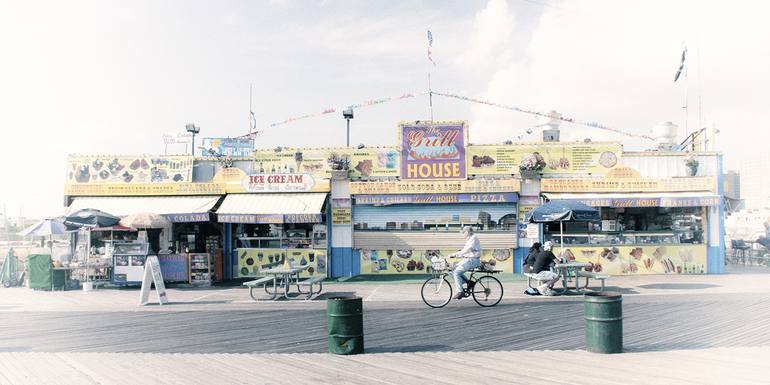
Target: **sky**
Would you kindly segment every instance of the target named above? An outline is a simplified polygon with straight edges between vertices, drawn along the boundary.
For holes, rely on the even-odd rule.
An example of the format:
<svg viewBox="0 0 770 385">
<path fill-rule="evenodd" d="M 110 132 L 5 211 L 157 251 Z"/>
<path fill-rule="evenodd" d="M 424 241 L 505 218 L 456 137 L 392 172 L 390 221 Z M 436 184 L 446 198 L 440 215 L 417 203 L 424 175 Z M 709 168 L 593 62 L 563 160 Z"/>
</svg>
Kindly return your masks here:
<svg viewBox="0 0 770 385">
<path fill-rule="evenodd" d="M 766 21 L 770 3 L 757 1 L 615 1 L 594 0 L 382 1 L 68 1 L 2 0 L 0 4 L 0 131 L 6 144 L 0 154 L 3 185 L 0 200 L 9 216 L 48 217 L 62 214 L 66 154 L 131 154 L 164 152 L 162 134 L 183 132 L 185 123 L 196 123 L 204 137 L 238 136 L 249 130 L 249 85 L 253 85 L 253 109 L 257 118 L 257 147 L 341 146 L 345 144 L 345 122 L 340 114 L 331 114 L 270 128 L 270 123 L 363 101 L 414 93 L 418 97 L 357 109 L 351 125 L 351 144 L 395 145 L 398 121 L 429 119 L 428 72 L 433 90 L 545 112 L 553 109 L 576 120 L 593 121 L 633 134 L 649 134 L 652 127 L 665 120 L 678 124 L 683 138 L 686 114 L 682 108 L 687 97 L 689 130 L 711 123 L 720 131 L 715 141 L 716 149 L 724 152 L 726 168 L 737 168 L 750 157 L 767 152 L 767 91 L 770 87 L 770 27 Z M 433 96 L 434 120 L 468 120 L 471 143 L 498 143 L 508 140 L 537 140 L 537 121 L 533 116 L 494 107 Z M 619 140 L 631 151 L 654 147 L 648 140 L 565 123 L 562 127 L 563 140 Z M 688 49 L 687 78 L 673 83 L 683 45 Z M 426 29 L 432 30 L 434 67 L 427 59 Z M 168 152 L 182 153 L 185 148 L 172 145 Z"/>
</svg>

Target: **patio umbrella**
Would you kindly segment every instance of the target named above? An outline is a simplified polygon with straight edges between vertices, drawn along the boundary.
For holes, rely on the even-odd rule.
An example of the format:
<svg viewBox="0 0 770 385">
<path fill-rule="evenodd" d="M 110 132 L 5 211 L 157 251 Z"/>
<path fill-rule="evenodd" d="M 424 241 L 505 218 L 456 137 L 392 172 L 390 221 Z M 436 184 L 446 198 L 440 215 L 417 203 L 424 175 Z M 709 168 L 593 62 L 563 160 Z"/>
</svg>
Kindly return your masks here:
<svg viewBox="0 0 770 385">
<path fill-rule="evenodd" d="M 54 218 L 47 218 L 37 222 L 21 231 L 18 235 L 25 236 L 39 236 L 44 237 L 48 236 L 65 234 L 67 230 L 65 226 L 61 220 Z"/>
<path fill-rule="evenodd" d="M 165 216 L 152 213 L 139 213 L 135 214 L 132 214 L 125 217 L 120 221 L 120 225 L 140 229 L 145 229 L 164 228 L 170 226 L 170 221 Z"/>
<path fill-rule="evenodd" d="M 52 249 L 53 249 L 52 236 L 64 234 L 68 231 L 61 220 L 56 218 L 46 218 L 26 228 L 18 234 L 24 236 L 49 237 L 51 241 L 50 249 L 53 256 Z"/>
<path fill-rule="evenodd" d="M 560 255 L 563 251 L 563 222 L 567 221 L 580 222 L 594 221 L 601 220 L 598 209 L 573 200 L 552 200 L 534 209 L 527 214 L 527 222 L 532 223 L 543 223 L 560 222 Z"/>
<path fill-rule="evenodd" d="M 105 212 L 95 209 L 82 209 L 66 217 L 65 216 L 64 224 L 68 230 L 74 230 L 82 228 L 108 227 L 117 224 L 120 220 L 120 218 Z"/>
</svg>

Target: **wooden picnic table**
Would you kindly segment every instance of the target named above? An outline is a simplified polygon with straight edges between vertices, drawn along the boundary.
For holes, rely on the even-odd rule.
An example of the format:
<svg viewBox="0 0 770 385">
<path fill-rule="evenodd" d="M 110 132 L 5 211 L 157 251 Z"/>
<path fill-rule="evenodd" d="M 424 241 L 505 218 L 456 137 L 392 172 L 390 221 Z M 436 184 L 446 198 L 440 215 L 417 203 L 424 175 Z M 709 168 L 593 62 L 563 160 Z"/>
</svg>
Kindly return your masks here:
<svg viewBox="0 0 770 385">
<path fill-rule="evenodd" d="M 579 286 L 578 272 L 586 267 L 591 266 L 591 263 L 579 262 L 569 262 L 565 263 L 560 263 L 555 265 L 555 268 L 562 277 L 563 287 L 558 293 L 563 293 L 569 290 L 568 283 L 568 279 L 570 276 L 570 272 L 572 273 L 571 277 L 574 277 L 575 283 L 575 291 L 579 293 L 583 293 Z"/>
<path fill-rule="evenodd" d="M 260 271 L 265 274 L 273 277 L 273 285 L 272 290 L 268 290 L 267 286 L 265 286 L 265 290 L 271 295 L 271 300 L 276 300 L 279 296 L 279 287 L 283 290 L 282 296 L 288 300 L 290 297 L 290 289 L 293 280 L 297 286 L 299 282 L 299 274 L 309 268 L 307 264 L 305 266 L 293 267 L 294 266 L 286 267 L 283 266 L 271 268 Z M 297 295 L 301 294 L 298 287 L 298 291 Z"/>
</svg>

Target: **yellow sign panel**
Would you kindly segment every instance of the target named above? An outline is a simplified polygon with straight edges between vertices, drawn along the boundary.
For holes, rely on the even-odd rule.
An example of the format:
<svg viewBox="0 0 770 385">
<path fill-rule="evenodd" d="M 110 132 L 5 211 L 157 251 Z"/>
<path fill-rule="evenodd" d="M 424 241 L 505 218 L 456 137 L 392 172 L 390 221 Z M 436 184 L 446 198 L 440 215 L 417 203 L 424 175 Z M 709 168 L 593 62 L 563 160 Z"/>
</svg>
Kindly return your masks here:
<svg viewBox="0 0 770 385">
<path fill-rule="evenodd" d="M 388 250 L 374 250 L 362 249 L 360 253 L 362 275 L 373 274 L 423 274 L 430 273 L 432 269 L 430 259 L 434 256 L 440 256 L 447 257 L 458 250 L 414 250 L 410 249 Z M 482 263 L 493 264 L 495 268 L 507 273 L 513 273 L 513 249 L 483 249 L 481 259 Z M 450 263 L 460 261 L 457 259 L 448 259 Z"/>
<path fill-rule="evenodd" d="M 348 208 L 332 208 L 332 225 L 347 225 L 351 224 L 351 208 L 347 207 Z"/>
<path fill-rule="evenodd" d="M 221 195 L 225 193 L 223 185 L 216 183 L 177 183 L 175 184 L 153 183 L 147 184 L 65 184 L 65 195 L 74 196 L 148 196 L 171 195 Z"/>
<path fill-rule="evenodd" d="M 593 143 L 528 143 L 505 145 L 473 145 L 466 148 L 467 171 L 468 175 L 508 175 L 521 173 L 519 167 L 524 156 L 536 153 L 540 154 L 546 162 L 546 166 L 541 172 L 545 174 L 560 174 L 581 173 L 604 174 L 619 165 L 623 147 L 618 143 L 599 142 Z"/>
<path fill-rule="evenodd" d="M 394 177 L 399 175 L 399 156 L 396 147 L 355 149 L 348 148 L 306 149 L 283 149 L 279 152 L 274 150 L 258 150 L 254 152 L 253 167 L 254 172 L 261 174 L 294 173 L 310 174 L 316 179 L 329 179 L 331 175 L 328 159 L 334 154 L 339 156 L 346 157 L 350 160 L 350 178 L 387 177 Z"/>
<path fill-rule="evenodd" d="M 350 182 L 350 193 L 354 195 L 379 194 L 414 194 L 437 193 L 485 193 L 508 192 L 518 192 L 520 188 L 520 181 L 517 179 L 499 179 L 495 180 L 470 180 L 448 181 L 426 180 L 428 181 L 382 181 Z"/>
<path fill-rule="evenodd" d="M 542 179 L 541 184 L 541 190 L 544 192 L 570 192 L 574 193 L 587 192 L 676 192 L 699 191 L 713 191 L 715 184 L 714 177 L 687 177 L 685 178 L 651 179 L 643 178 L 615 179 L 604 178 L 586 179 Z"/>
<path fill-rule="evenodd" d="M 192 181 L 193 156 L 176 156 L 132 155 L 69 155 L 67 162 L 67 169 L 66 184 L 80 185 L 99 184 L 108 184 L 123 185 L 157 183 L 161 184 L 188 183 Z"/>
<path fill-rule="evenodd" d="M 599 273 L 613 275 L 670 274 L 707 274 L 707 249 L 705 245 L 657 245 L 655 246 L 632 246 L 586 247 L 580 246 L 566 247 L 562 255 L 568 259 L 592 264 L 592 271 Z M 554 252 L 560 252 L 560 247 L 554 246 Z"/>
<path fill-rule="evenodd" d="M 275 267 L 281 267 L 286 262 L 294 266 L 309 266 L 308 269 L 299 274 L 299 277 L 326 276 L 327 262 L 327 249 L 295 249 L 291 248 L 285 249 L 275 248 L 271 249 L 255 248 L 240 248 L 236 250 L 238 257 L 238 278 L 262 276 L 261 271 L 267 269 Z"/>
</svg>

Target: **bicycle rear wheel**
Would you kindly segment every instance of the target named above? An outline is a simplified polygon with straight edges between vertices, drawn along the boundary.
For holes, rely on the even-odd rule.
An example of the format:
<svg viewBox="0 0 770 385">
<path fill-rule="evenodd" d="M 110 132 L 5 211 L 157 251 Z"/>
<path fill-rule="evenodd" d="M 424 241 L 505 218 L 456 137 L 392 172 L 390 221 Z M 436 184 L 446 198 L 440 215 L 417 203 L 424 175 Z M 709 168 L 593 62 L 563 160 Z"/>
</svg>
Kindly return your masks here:
<svg viewBox="0 0 770 385">
<path fill-rule="evenodd" d="M 478 278 L 472 290 L 472 296 L 477 304 L 483 307 L 489 307 L 494 306 L 501 301 L 503 294 L 503 287 L 499 280 L 489 274 Z"/>
<path fill-rule="evenodd" d="M 443 276 L 435 276 L 430 278 L 423 283 L 421 290 L 421 296 L 423 301 L 429 306 L 433 308 L 440 308 L 445 306 L 451 301 L 452 295 L 452 288 L 448 280 Z"/>
</svg>

